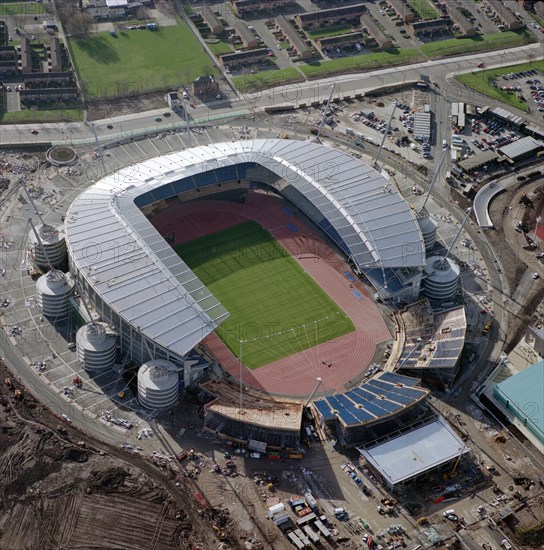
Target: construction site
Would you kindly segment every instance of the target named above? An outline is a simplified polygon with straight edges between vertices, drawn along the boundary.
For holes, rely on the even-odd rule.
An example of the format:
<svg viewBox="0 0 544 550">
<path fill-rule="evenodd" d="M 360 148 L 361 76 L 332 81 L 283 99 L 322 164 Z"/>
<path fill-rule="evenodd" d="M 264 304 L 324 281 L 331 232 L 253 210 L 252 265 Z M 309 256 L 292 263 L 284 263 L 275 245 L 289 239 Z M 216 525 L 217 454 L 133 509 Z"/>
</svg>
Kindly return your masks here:
<svg viewBox="0 0 544 550">
<path fill-rule="evenodd" d="M 2 361 L 0 368 L 3 383 L 0 392 L 0 538 L 0 548 L 12 550 L 66 548 L 143 549 L 264 548 L 250 531 L 243 531 L 230 517 L 228 510 L 213 507 L 197 489 L 184 466 L 178 461 L 143 460 L 122 450 L 97 442 L 53 415 L 27 393 L 18 381 L 12 380 Z"/>
</svg>

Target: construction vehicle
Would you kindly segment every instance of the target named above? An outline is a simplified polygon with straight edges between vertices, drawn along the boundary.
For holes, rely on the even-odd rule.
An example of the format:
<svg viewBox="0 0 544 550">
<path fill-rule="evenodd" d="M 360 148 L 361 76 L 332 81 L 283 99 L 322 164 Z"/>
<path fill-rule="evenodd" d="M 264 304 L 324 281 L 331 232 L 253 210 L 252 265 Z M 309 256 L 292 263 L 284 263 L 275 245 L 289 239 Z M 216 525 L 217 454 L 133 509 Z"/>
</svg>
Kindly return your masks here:
<svg viewBox="0 0 544 550">
<path fill-rule="evenodd" d="M 217 535 L 220 541 L 221 540 L 222 541 L 226 539 L 227 537 L 227 533 L 216 526 L 212 526 L 212 527 L 214 531 Z"/>
<path fill-rule="evenodd" d="M 12 382 L 10 378 L 6 378 L 4 382 L 7 387 L 11 389 L 13 388 L 13 386 Z"/>
<path fill-rule="evenodd" d="M 123 391 L 118 392 L 117 396 L 118 398 L 122 399 L 124 398 L 126 394 L 125 395 L 125 391 L 121 390 Z"/>
<path fill-rule="evenodd" d="M 79 388 L 81 388 L 83 383 L 81 378 L 78 376 L 77 376 L 72 379 L 72 381 L 73 385 Z"/>
<path fill-rule="evenodd" d="M 484 325 L 482 331 L 482 335 L 486 335 L 489 334 L 491 327 L 492 329 L 493 322 L 492 320 L 488 320 Z"/>
<path fill-rule="evenodd" d="M 14 398 L 20 400 L 24 399 L 23 398 L 23 391 L 19 389 L 16 389 L 14 392 Z"/>
</svg>

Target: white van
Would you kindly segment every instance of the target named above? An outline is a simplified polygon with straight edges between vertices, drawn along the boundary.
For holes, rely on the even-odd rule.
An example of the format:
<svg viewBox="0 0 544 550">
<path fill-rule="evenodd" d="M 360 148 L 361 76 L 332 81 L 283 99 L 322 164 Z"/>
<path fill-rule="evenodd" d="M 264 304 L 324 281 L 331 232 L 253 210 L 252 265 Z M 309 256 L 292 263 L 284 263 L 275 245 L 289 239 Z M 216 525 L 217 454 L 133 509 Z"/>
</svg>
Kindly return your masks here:
<svg viewBox="0 0 544 550">
<path fill-rule="evenodd" d="M 442 148 L 445 149 L 447 148 L 448 144 L 447 145 L 447 141 L 448 140 L 444 139 L 442 141 Z"/>
</svg>

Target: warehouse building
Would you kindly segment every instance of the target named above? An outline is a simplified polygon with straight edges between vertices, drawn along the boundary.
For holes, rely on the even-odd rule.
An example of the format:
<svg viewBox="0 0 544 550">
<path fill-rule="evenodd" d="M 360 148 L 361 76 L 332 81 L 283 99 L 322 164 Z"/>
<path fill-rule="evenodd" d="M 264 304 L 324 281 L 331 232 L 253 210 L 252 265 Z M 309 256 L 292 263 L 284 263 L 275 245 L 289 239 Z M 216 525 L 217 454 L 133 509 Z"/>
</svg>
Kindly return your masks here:
<svg viewBox="0 0 544 550">
<path fill-rule="evenodd" d="M 502 155 L 509 161 L 513 162 L 529 158 L 535 156 L 544 149 L 544 142 L 536 139 L 530 136 L 525 137 L 499 148 L 498 152 Z"/>
</svg>

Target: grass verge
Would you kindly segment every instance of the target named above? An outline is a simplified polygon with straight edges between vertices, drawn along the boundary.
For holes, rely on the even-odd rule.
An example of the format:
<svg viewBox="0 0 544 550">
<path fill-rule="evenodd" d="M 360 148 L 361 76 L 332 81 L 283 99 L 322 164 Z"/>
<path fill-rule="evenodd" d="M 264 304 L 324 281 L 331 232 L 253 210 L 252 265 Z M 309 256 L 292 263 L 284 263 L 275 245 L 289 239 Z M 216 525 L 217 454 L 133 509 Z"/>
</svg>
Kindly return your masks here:
<svg viewBox="0 0 544 550">
<path fill-rule="evenodd" d="M 487 96 L 501 101 L 526 112 L 528 111 L 528 105 L 519 99 L 516 93 L 500 90 L 500 86 L 514 85 L 516 81 L 504 81 L 500 77 L 505 74 L 525 71 L 531 69 L 536 69 L 544 73 L 544 60 L 535 61 L 496 69 L 483 70 L 456 76 L 456 79 L 466 86 L 478 92 Z M 498 88 L 491 86 L 493 80 L 496 80 Z"/>
<path fill-rule="evenodd" d="M 278 85 L 302 81 L 303 78 L 296 68 L 286 68 L 275 70 L 265 71 L 254 74 L 235 76 L 231 79 L 240 92 L 245 93 L 251 93 Z"/>
<path fill-rule="evenodd" d="M 233 353 L 238 356 L 242 339 L 243 362 L 247 367 L 254 369 L 355 330 L 352 322 L 269 233 L 255 222 L 250 221 L 175 247 L 176 251 L 230 313 L 230 317 L 218 328 L 217 333 Z"/>
<path fill-rule="evenodd" d="M 51 109 L 49 110 L 28 110 L 0 113 L 0 122 L 5 123 L 29 123 L 58 122 L 79 121 L 83 120 L 83 110 L 79 109 Z"/>
</svg>

